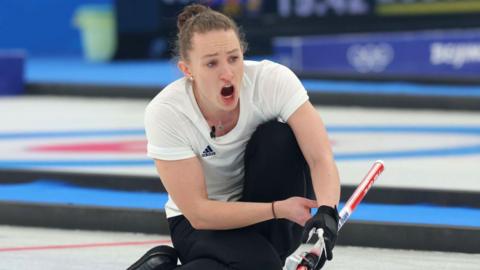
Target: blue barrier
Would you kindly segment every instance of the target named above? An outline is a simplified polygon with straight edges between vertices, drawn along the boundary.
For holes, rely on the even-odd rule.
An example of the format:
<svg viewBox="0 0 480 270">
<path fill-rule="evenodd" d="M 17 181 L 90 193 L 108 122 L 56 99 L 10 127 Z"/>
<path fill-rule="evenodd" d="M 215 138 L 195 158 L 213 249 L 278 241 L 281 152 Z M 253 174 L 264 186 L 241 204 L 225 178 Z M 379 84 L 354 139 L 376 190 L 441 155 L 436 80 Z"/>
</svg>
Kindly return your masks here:
<svg viewBox="0 0 480 270">
<path fill-rule="evenodd" d="M 380 76 L 384 75 L 393 76 L 434 77 L 441 76 L 455 78 L 477 78 L 480 73 L 480 29 L 470 29 L 468 30 L 444 30 L 391 33 L 350 34 L 338 35 L 299 37 L 283 37 L 274 39 L 274 48 L 276 59 L 299 72 L 345 75 L 359 75 L 363 74 Z"/>
<path fill-rule="evenodd" d="M 0 95 L 9 95 L 22 94 L 24 91 L 24 72 L 25 52 L 18 50 L 13 50 L 11 51 L 0 51 Z"/>
</svg>

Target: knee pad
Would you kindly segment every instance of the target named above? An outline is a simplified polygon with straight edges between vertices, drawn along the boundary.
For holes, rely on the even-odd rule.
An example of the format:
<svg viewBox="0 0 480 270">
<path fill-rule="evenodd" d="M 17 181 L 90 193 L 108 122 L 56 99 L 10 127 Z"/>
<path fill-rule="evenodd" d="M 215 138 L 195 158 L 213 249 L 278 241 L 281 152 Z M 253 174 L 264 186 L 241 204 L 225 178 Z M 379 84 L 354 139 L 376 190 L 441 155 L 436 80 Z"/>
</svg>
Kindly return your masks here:
<svg viewBox="0 0 480 270">
<path fill-rule="evenodd" d="M 271 120 L 258 126 L 254 133 L 253 133 L 249 143 L 253 147 L 264 147 L 272 149 L 283 149 L 288 148 L 290 152 L 291 150 L 296 152 L 300 151 L 298 144 L 294 135 L 293 131 L 288 124 L 284 123 L 275 120 Z"/>
</svg>

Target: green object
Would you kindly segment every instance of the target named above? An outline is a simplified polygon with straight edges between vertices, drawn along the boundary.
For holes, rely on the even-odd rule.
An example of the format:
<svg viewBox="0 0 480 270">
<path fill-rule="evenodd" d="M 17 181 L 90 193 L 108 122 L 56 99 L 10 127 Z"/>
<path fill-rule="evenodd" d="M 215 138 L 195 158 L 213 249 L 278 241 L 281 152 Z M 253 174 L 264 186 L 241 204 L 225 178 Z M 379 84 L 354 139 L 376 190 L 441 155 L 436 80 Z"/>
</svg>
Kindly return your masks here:
<svg viewBox="0 0 480 270">
<path fill-rule="evenodd" d="M 116 26 L 113 7 L 109 5 L 84 5 L 77 9 L 74 16 L 74 24 L 81 30 L 84 55 L 88 60 L 98 62 L 111 60 L 115 52 L 117 44 L 116 31 Z"/>
</svg>

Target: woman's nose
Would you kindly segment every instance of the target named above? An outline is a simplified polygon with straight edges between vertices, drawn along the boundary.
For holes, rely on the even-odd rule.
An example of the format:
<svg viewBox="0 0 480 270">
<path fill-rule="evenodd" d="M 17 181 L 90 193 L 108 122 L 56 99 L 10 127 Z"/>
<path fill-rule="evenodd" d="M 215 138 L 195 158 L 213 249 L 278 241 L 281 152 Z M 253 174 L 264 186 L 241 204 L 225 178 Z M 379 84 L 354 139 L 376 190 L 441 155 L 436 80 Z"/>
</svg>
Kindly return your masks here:
<svg viewBox="0 0 480 270">
<path fill-rule="evenodd" d="M 227 81 L 229 81 L 233 79 L 233 72 L 231 68 L 227 66 L 226 66 L 222 68 L 220 75 L 220 79 Z"/>
</svg>

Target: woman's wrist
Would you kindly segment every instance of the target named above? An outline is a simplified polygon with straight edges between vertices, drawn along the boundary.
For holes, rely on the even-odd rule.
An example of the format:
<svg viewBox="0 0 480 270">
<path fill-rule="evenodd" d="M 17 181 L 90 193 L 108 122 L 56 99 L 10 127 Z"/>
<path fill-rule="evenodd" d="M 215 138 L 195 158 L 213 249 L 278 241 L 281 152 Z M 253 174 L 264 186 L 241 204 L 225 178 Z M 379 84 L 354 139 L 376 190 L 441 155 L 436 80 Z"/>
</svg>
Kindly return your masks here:
<svg viewBox="0 0 480 270">
<path fill-rule="evenodd" d="M 273 217 L 273 219 L 277 219 L 278 217 L 276 213 L 275 206 L 275 202 L 274 200 L 271 204 L 271 210 Z"/>
</svg>

